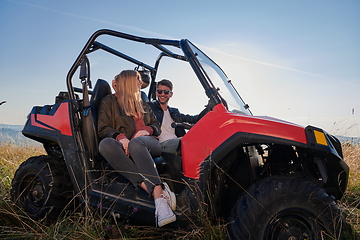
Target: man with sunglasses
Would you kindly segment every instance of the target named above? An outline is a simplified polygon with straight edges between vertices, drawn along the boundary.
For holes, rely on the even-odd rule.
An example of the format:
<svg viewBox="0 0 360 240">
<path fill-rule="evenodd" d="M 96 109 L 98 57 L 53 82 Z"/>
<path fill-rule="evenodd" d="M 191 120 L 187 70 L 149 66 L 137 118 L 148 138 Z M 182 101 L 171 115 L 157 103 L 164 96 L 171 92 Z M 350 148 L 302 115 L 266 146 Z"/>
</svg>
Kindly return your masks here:
<svg viewBox="0 0 360 240">
<path fill-rule="evenodd" d="M 180 142 L 180 138 L 186 134 L 185 129 L 181 127 L 176 127 L 175 129 L 170 125 L 174 122 L 179 123 L 187 122 L 186 123 L 194 124 L 204 116 L 207 112 L 211 110 L 211 106 L 207 106 L 199 115 L 194 115 L 182 114 L 177 108 L 169 107 L 168 103 L 170 99 L 173 95 L 173 85 L 171 81 L 166 79 L 163 79 L 157 83 L 157 87 L 156 92 L 157 100 L 149 103 L 157 119 L 160 123 L 162 132 L 158 137 L 161 145 L 164 152 L 175 153 L 175 154 L 179 153 Z"/>
</svg>

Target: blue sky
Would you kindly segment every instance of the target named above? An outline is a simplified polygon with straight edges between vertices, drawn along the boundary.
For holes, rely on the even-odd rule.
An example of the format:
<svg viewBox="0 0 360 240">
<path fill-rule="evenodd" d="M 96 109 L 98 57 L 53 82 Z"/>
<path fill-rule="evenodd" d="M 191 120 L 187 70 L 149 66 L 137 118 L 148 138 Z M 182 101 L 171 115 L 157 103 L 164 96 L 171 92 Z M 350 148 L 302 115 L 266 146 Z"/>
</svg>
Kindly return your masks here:
<svg viewBox="0 0 360 240">
<path fill-rule="evenodd" d="M 187 1 L 128 1 L 112 0 L 96 1 L 0 0 L 0 29 L 1 33 L 0 56 L 0 101 L 8 101 L 0 107 L 0 124 L 24 124 L 27 116 L 33 106 L 52 104 L 58 92 L 66 90 L 65 80 L 68 71 L 91 34 L 97 30 L 105 28 L 145 37 L 178 39 L 187 38 L 199 47 L 223 68 L 255 115 L 265 115 L 282 119 L 302 125 L 314 125 L 334 134 L 349 136 L 360 136 L 360 1 L 307 0 L 297 1 Z M 175 83 L 175 94 L 170 104 L 179 107 L 182 112 L 196 114 L 200 109 L 192 106 L 192 101 L 204 95 L 199 88 Z M 106 64 L 106 69 L 99 70 L 99 77 L 109 80 L 125 67 L 120 65 Z M 91 66 L 97 66 L 105 57 L 97 56 Z M 181 91 L 188 93 L 187 102 L 180 95 Z M 147 59 L 146 53 L 136 49 L 135 54 L 142 55 Z M 163 73 L 165 78 L 170 70 Z"/>
</svg>

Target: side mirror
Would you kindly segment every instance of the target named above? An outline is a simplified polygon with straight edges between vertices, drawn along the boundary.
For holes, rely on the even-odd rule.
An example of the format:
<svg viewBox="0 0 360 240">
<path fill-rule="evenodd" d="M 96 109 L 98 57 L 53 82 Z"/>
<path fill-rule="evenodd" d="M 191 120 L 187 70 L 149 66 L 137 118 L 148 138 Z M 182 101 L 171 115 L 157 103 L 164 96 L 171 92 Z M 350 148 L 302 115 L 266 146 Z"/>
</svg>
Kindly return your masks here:
<svg viewBox="0 0 360 240">
<path fill-rule="evenodd" d="M 79 79 L 81 79 L 81 81 L 85 81 L 89 87 L 90 88 L 92 88 L 90 78 L 90 63 L 87 57 L 85 56 L 84 56 L 80 64 L 80 70 Z"/>
<path fill-rule="evenodd" d="M 150 76 L 150 71 L 143 68 L 140 71 L 138 66 L 134 70 L 138 71 L 140 73 L 142 81 L 143 81 L 143 83 L 141 87 L 141 89 L 143 89 L 147 87 L 149 85 L 151 77 Z"/>
</svg>

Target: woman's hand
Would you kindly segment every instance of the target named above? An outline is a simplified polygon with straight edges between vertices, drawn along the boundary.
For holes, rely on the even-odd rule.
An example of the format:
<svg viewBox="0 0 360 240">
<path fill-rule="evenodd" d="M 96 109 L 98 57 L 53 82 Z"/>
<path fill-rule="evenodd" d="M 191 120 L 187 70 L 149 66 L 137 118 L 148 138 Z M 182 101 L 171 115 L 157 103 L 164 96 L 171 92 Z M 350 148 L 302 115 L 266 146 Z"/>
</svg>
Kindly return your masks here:
<svg viewBox="0 0 360 240">
<path fill-rule="evenodd" d="M 123 138 L 120 140 L 119 141 L 122 145 L 125 153 L 128 157 L 129 156 L 129 152 L 128 147 L 129 141 L 130 143 L 129 139 L 125 138 Z"/>
<path fill-rule="evenodd" d="M 142 136 L 149 136 L 150 134 L 148 131 L 144 130 L 140 130 L 134 134 L 132 138 L 134 138 Z"/>
</svg>

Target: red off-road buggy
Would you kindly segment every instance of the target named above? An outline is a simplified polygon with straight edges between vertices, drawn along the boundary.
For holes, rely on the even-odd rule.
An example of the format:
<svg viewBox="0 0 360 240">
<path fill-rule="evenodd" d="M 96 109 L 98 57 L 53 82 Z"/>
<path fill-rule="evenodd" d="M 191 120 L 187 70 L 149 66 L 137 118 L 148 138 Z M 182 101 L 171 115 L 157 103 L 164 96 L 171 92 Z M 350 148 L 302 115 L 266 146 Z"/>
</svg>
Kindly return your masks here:
<svg viewBox="0 0 360 240">
<path fill-rule="evenodd" d="M 228 229 L 232 239 L 319 239 L 323 236 L 335 236 L 341 224 L 339 209 L 335 201 L 341 199 L 347 187 L 349 169 L 343 160 L 341 145 L 338 139 L 319 128 L 311 126 L 304 127 L 274 118 L 253 116 L 221 68 L 189 40 L 172 40 L 145 38 L 108 30 L 99 30 L 90 37 L 68 73 L 66 81 L 67 91 L 59 93 L 54 102 L 47 105 L 33 107 L 23 130 L 24 135 L 43 144 L 48 155 L 32 157 L 22 163 L 14 176 L 11 193 L 13 201 L 35 220 L 45 217 L 55 219 L 63 212 L 70 200 L 76 198 L 79 204 L 86 204 L 125 216 L 129 216 L 132 221 L 155 225 L 153 201 L 146 192 L 133 186 L 118 173 L 112 171 L 98 152 L 97 117 L 99 103 L 104 96 L 111 93 L 109 82 L 99 79 L 91 91 L 89 56 L 101 50 L 127 63 L 111 70 L 113 75 L 124 69 L 135 68 L 150 79 L 145 98 L 153 100 L 160 70 L 179 63 L 178 71 L 163 71 L 166 76 L 174 82 L 175 86 L 186 85 L 189 91 L 197 86 L 204 89 L 191 96 L 192 104 L 196 104 L 198 95 L 204 95 L 213 108 L 188 131 L 181 141 L 181 154 L 177 155 L 166 153 L 154 160 L 161 176 L 170 186 L 177 196 L 176 224 L 183 227 L 193 218 L 200 209 L 211 216 L 228 220 Z M 124 53 L 138 48 L 129 47 L 128 42 L 152 49 L 154 55 L 136 52 L 140 57 L 130 56 Z M 78 71 L 80 75 L 81 87 L 73 87 L 73 76 Z M 192 83 L 179 82 L 173 79 L 189 79 L 182 68 L 190 70 Z M 181 96 L 185 105 L 174 105 L 185 112 L 190 94 Z M 97 62 L 108 59 L 97 57 L 93 69 L 97 70 Z M 108 39 L 109 44 L 105 45 L 97 39 Z M 181 95 L 176 89 L 174 94 Z M 152 61 L 153 65 L 145 63 Z"/>
</svg>

